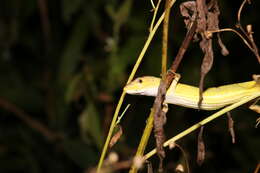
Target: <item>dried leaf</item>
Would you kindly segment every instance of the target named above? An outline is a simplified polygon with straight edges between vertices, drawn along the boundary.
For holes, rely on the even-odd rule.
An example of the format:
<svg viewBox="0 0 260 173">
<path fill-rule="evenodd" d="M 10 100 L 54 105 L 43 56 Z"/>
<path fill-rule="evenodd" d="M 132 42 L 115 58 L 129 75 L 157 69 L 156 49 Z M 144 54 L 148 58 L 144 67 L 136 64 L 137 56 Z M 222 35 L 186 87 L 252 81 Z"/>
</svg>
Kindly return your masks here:
<svg viewBox="0 0 260 173">
<path fill-rule="evenodd" d="M 218 4 L 216 0 L 211 0 L 207 5 L 205 1 L 206 0 L 197 0 L 197 7 L 199 16 L 198 23 L 198 32 L 199 32 L 201 36 L 200 47 L 203 51 L 204 55 L 203 61 L 201 67 L 201 75 L 199 89 L 200 98 L 198 103 L 198 107 L 200 108 L 203 98 L 203 94 L 202 96 L 203 90 L 204 80 L 206 75 L 210 70 L 212 68 L 214 57 L 214 55 L 212 47 L 212 38 L 207 36 L 206 34 L 208 30 L 218 30 L 219 28 L 219 22 L 218 17 L 220 13 L 219 11 Z M 222 49 L 222 54 L 227 54 L 228 52 L 226 48 L 219 37 L 219 44 Z"/>
<path fill-rule="evenodd" d="M 205 32 L 207 28 L 206 29 L 207 25 L 206 15 L 208 11 L 207 9 L 206 2 L 205 0 L 196 0 L 196 4 L 198 13 L 198 23 L 197 32 L 201 33 L 201 34 Z"/>
<path fill-rule="evenodd" d="M 227 112 L 228 122 L 228 127 L 230 134 L 232 138 L 232 143 L 235 143 L 235 137 L 234 126 L 234 122 L 231 116 L 231 113 L 229 112 Z"/>
<path fill-rule="evenodd" d="M 157 171 L 162 172 L 162 168 L 163 160 L 165 156 L 165 153 L 163 147 L 163 143 L 165 139 L 163 126 L 166 122 L 166 111 L 165 106 L 163 109 L 163 103 L 165 99 L 165 96 L 166 92 L 175 76 L 175 73 L 179 65 L 188 46 L 194 35 L 197 26 L 197 22 L 193 21 L 189 30 L 182 44 L 174 61 L 171 66 L 170 71 L 169 69 L 165 77 L 163 77 L 163 81 L 159 84 L 158 94 L 155 99 L 153 106 L 154 114 L 154 132 L 156 140 L 156 145 L 157 153 L 160 159 L 159 170 Z M 196 14 L 195 17 L 197 16 Z"/>
<path fill-rule="evenodd" d="M 218 41 L 218 43 L 221 48 L 221 53 L 223 56 L 227 56 L 229 53 L 228 49 L 226 47 L 222 41 L 219 33 L 217 33 Z"/>
<path fill-rule="evenodd" d="M 161 104 L 165 98 L 165 94 L 162 93 L 166 93 L 166 83 L 161 81 L 161 83 L 159 89 L 158 88 L 159 96 L 157 96 L 154 102 L 154 106 L 153 106 L 155 111 L 154 114 L 154 134 L 156 141 L 156 145 L 157 153 L 160 159 L 159 169 L 158 170 L 159 172 L 162 171 L 162 163 L 165 156 L 165 152 L 163 148 L 163 144 L 165 140 L 164 130 L 163 127 L 166 122 L 166 112 L 162 111 L 163 108 L 163 104 Z"/>
<path fill-rule="evenodd" d="M 111 139 L 110 144 L 109 142 L 109 146 L 110 148 L 114 146 L 115 142 L 116 144 L 118 140 L 119 140 L 123 133 L 122 127 L 120 125 L 116 125 L 118 126 L 118 130 L 113 136 Z"/>
<path fill-rule="evenodd" d="M 204 53 L 205 53 L 204 56 L 203 61 L 201 67 L 200 79 L 199 90 L 200 98 L 198 103 L 198 107 L 200 108 L 203 98 L 203 90 L 204 80 L 206 75 L 210 70 L 212 68 L 214 56 L 212 48 L 212 40 L 210 39 L 202 38 L 204 39 L 200 42 L 200 46 Z"/>
<path fill-rule="evenodd" d="M 160 111 L 159 116 L 155 116 L 154 119 L 154 132 L 156 140 L 156 143 L 157 153 L 159 157 L 160 161 L 159 165 L 158 172 L 163 172 L 163 160 L 165 157 L 165 152 L 163 148 L 163 144 L 165 140 L 164 130 L 163 127 L 166 122 L 166 113 L 164 111 Z"/>
<path fill-rule="evenodd" d="M 180 12 L 183 17 L 184 17 L 184 21 L 186 28 L 191 28 L 189 27 L 192 21 L 196 19 L 195 18 L 196 12 L 195 14 L 196 9 L 196 5 L 195 1 L 186 1 L 188 2 L 184 2 L 180 4 Z"/>
<path fill-rule="evenodd" d="M 202 138 L 203 134 L 203 130 L 204 126 L 203 125 L 200 129 L 200 131 L 198 137 L 197 156 L 197 161 L 198 165 L 202 165 L 203 161 L 204 163 L 205 157 L 205 145 L 203 141 L 203 136 Z"/>
<path fill-rule="evenodd" d="M 208 6 L 208 11 L 209 11 L 207 15 L 207 20 L 208 26 L 207 30 L 211 31 L 218 30 L 219 30 L 219 20 L 218 18 L 220 13 L 218 5 L 218 1 L 214 0 L 212 0 Z M 223 43 L 222 41 L 219 33 L 217 33 L 218 43 L 221 49 L 221 52 L 223 56 L 227 56 L 229 53 L 228 49 L 226 47 Z"/>
<path fill-rule="evenodd" d="M 181 3 L 180 8 L 180 12 L 183 17 L 184 17 L 184 21 L 185 25 L 188 30 L 191 30 L 192 23 L 194 23 L 196 21 L 197 15 L 196 2 L 194 1 L 189 1 Z M 196 31 L 193 35 L 193 37 L 194 41 L 198 41 L 199 40 Z M 196 23 L 196 27 L 197 29 L 197 25 Z M 195 30 L 197 30 L 196 28 Z M 188 36 L 188 33 L 187 34 Z"/>
</svg>

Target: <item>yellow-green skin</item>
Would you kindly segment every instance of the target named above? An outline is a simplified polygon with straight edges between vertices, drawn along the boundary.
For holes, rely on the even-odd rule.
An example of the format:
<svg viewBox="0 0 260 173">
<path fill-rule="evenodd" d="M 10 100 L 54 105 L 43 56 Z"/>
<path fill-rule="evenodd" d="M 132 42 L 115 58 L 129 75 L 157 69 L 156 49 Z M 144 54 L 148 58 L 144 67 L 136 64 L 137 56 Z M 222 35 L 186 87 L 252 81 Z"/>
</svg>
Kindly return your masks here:
<svg viewBox="0 0 260 173">
<path fill-rule="evenodd" d="M 200 109 L 207 110 L 215 110 L 223 107 L 237 102 L 245 98 L 254 94 L 260 93 L 260 84 L 255 81 L 246 82 L 221 86 L 219 87 L 215 87 L 207 89 L 203 94 L 203 100 Z M 165 102 L 166 103 L 178 105 L 185 107 L 191 108 L 198 109 L 199 93 L 199 88 L 191 86 L 184 84 L 179 83 L 176 85 L 171 85 L 167 92 Z M 156 96 L 160 82 L 160 78 L 155 77 L 151 76 L 143 76 L 145 77 L 140 77 L 136 79 L 124 87 L 124 91 L 129 94 L 134 95 Z"/>
</svg>

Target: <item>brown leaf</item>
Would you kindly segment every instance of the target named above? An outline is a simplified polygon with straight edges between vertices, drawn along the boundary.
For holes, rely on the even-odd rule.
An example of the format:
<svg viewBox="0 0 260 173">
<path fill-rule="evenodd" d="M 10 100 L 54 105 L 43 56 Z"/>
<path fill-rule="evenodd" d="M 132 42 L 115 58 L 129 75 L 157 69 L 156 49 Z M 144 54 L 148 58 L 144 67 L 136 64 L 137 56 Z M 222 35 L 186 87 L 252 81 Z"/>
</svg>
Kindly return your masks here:
<svg viewBox="0 0 260 173">
<path fill-rule="evenodd" d="M 212 67 L 213 63 L 214 56 L 212 48 L 212 40 L 210 39 L 202 38 L 204 39 L 200 42 L 200 46 L 204 53 L 205 53 L 204 56 L 203 61 L 201 67 L 200 79 L 199 90 L 200 97 L 198 105 L 199 109 L 200 108 L 203 98 L 203 90 L 204 80 L 206 75 Z"/>
<path fill-rule="evenodd" d="M 201 166 L 205 159 L 205 145 L 203 141 L 203 136 L 202 138 L 203 134 L 203 130 L 204 126 L 203 125 L 200 129 L 200 131 L 198 137 L 197 156 L 197 161 L 198 165 L 199 165 Z"/>
<path fill-rule="evenodd" d="M 192 25 L 195 25 L 192 23 L 196 22 L 195 32 L 196 30 L 196 32 L 192 34 L 193 39 L 195 42 L 199 40 L 198 36 L 197 35 L 197 15 L 198 17 L 197 13 L 196 2 L 194 1 L 187 1 L 180 4 L 180 12 L 183 17 L 184 17 L 184 21 L 185 25 L 188 30 L 192 30 Z M 176 57 L 178 57 L 177 55 Z M 187 34 L 188 36 L 188 33 Z"/>
<path fill-rule="evenodd" d="M 195 19 L 194 21 L 191 22 L 191 25 L 189 29 L 185 38 L 184 39 L 175 59 L 172 64 L 170 70 L 168 70 L 166 76 L 163 76 L 163 80 L 161 82 L 159 86 L 158 93 L 156 97 L 153 105 L 154 117 L 154 133 L 156 141 L 156 145 L 157 153 L 160 159 L 159 172 L 162 172 L 162 168 L 163 160 L 165 156 L 165 152 L 163 148 L 163 143 L 165 139 L 163 126 L 166 122 L 166 111 L 164 111 L 168 109 L 163 108 L 163 103 L 165 99 L 165 95 L 167 90 L 172 82 L 178 67 L 180 63 L 183 58 L 183 56 L 195 33 L 197 27 L 197 23 Z M 196 20 L 197 15 L 194 15 Z"/>
<path fill-rule="evenodd" d="M 156 145 L 157 153 L 159 157 L 160 160 L 158 172 L 163 172 L 163 160 L 165 157 L 165 152 L 163 148 L 163 144 L 165 140 L 165 138 L 163 126 L 165 124 L 166 120 L 166 113 L 162 111 L 159 114 L 159 116 L 155 116 L 154 119 L 154 132 L 156 140 Z"/>
<path fill-rule="evenodd" d="M 229 112 L 227 112 L 228 122 L 228 127 L 230 134 L 232 138 L 232 143 L 235 143 L 235 137 L 234 126 L 234 122 L 231 116 L 231 113 Z"/>
<path fill-rule="evenodd" d="M 166 122 L 166 112 L 162 111 L 163 109 L 163 102 L 165 99 L 165 94 L 167 89 L 167 85 L 165 81 L 162 80 L 159 87 L 158 91 L 158 95 L 155 99 L 153 107 L 154 109 L 154 134 L 156 141 L 156 146 L 158 157 L 159 155 L 160 162 L 158 171 L 161 172 L 162 170 L 163 160 L 165 156 L 165 152 L 163 148 L 163 144 L 165 140 L 164 130 L 163 127 Z"/>
<path fill-rule="evenodd" d="M 117 125 L 119 129 L 118 130 L 113 136 L 111 139 L 110 144 L 109 142 L 109 146 L 110 148 L 114 146 L 115 142 L 116 144 L 118 140 L 119 140 L 123 133 L 122 127 L 119 125 Z"/>
<path fill-rule="evenodd" d="M 221 48 L 221 53 L 223 56 L 227 56 L 229 53 L 228 49 L 226 47 L 222 41 L 219 33 L 217 33 L 218 41 L 218 43 Z"/>
<path fill-rule="evenodd" d="M 204 55 L 203 61 L 201 67 L 201 72 L 199 90 L 200 98 L 198 103 L 198 107 L 200 108 L 203 98 L 203 90 L 204 80 L 206 75 L 210 70 L 212 68 L 214 57 L 214 53 L 212 47 L 212 39 L 211 37 L 207 37 L 207 31 L 220 29 L 219 28 L 219 22 L 218 17 L 220 13 L 219 10 L 218 5 L 216 0 L 211 0 L 207 5 L 205 1 L 206 0 L 196 0 L 199 17 L 198 22 L 198 32 L 199 32 L 201 36 L 200 47 L 203 51 Z M 219 37 L 219 43 L 222 49 L 222 54 L 227 54 L 228 52 L 226 48 Z"/>
<path fill-rule="evenodd" d="M 213 0 L 209 3 L 208 7 L 207 22 L 207 26 L 208 24 L 207 30 L 211 31 L 218 30 L 219 30 L 219 18 L 218 18 L 220 13 L 218 5 L 218 1 L 217 0 Z M 218 43 L 221 49 L 221 52 L 223 56 L 227 56 L 229 53 L 228 49 L 226 47 L 223 43 L 222 41 L 219 33 L 217 33 Z"/>
<path fill-rule="evenodd" d="M 198 21 L 197 32 L 202 33 L 204 33 L 206 30 L 207 24 L 206 15 L 208 11 L 207 8 L 206 3 L 205 1 L 207 0 L 196 0 L 197 9 L 198 13 Z"/>
<path fill-rule="evenodd" d="M 189 30 L 190 26 L 190 25 L 193 20 L 195 20 L 196 10 L 196 5 L 195 1 L 186 1 L 188 2 L 184 2 L 180 4 L 180 12 L 183 17 L 184 17 L 184 21 L 186 28 L 188 28 Z"/>
</svg>

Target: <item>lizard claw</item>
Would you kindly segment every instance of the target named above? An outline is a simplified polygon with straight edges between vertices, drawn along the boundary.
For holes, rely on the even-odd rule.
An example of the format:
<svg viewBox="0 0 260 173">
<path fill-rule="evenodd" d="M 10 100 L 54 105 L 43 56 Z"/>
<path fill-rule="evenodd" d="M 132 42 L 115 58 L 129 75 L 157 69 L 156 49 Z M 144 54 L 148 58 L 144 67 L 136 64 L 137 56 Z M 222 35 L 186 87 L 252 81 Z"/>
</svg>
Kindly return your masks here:
<svg viewBox="0 0 260 173">
<path fill-rule="evenodd" d="M 257 128 L 260 123 L 260 116 L 256 121 L 255 129 L 256 128 Z"/>
</svg>

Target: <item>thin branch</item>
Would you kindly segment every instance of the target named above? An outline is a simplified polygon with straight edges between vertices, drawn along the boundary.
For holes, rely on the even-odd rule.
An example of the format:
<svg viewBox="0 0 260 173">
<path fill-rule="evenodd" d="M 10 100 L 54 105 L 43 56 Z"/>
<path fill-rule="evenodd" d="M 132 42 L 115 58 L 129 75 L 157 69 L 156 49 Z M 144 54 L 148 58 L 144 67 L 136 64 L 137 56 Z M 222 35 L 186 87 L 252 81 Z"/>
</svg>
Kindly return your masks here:
<svg viewBox="0 0 260 173">
<path fill-rule="evenodd" d="M 163 110 L 163 103 L 165 99 L 166 92 L 173 80 L 175 76 L 175 73 L 180 63 L 183 58 L 184 54 L 186 51 L 195 33 L 197 26 L 197 20 L 193 21 L 193 22 L 191 27 L 182 43 L 181 47 L 180 47 L 176 57 L 172 64 L 171 68 L 167 71 L 166 77 L 161 80 L 158 90 L 158 93 L 156 97 L 153 105 L 154 115 L 154 133 L 156 138 L 156 142 L 157 152 L 160 158 L 160 163 L 162 163 L 162 158 L 164 158 L 165 153 L 163 149 L 164 134 L 162 126 L 164 125 L 165 121 L 163 121 L 167 118 L 165 118 L 166 114 Z M 161 169 L 161 164 L 160 165 L 159 171 L 163 169 Z"/>
<path fill-rule="evenodd" d="M 170 70 L 173 72 L 176 72 L 178 67 L 179 67 L 180 63 L 181 62 L 184 55 L 193 37 L 197 27 L 197 22 L 196 20 L 192 23 L 191 27 L 187 33 L 187 34 L 185 38 L 182 43 L 181 47 L 179 49 L 175 59 L 172 65 L 171 66 Z"/>
<path fill-rule="evenodd" d="M 151 4 L 153 8 L 154 10 L 155 8 L 155 6 L 153 0 L 150 0 Z"/>
<path fill-rule="evenodd" d="M 107 152 L 108 146 L 112 136 L 113 130 L 114 132 L 115 125 L 118 115 L 119 112 L 125 96 L 127 94 L 123 91 L 121 95 L 115 110 L 111 124 L 109 130 L 105 143 L 103 147 L 102 152 L 100 156 L 97 169 L 97 173 L 99 173 L 101 168 L 103 164 L 104 159 Z M 131 82 L 132 81 L 137 70 L 143 58 L 145 53 L 153 38 L 156 32 L 163 20 L 165 15 L 165 13 L 163 13 L 158 20 L 150 33 L 140 53 L 129 77 L 127 81 L 127 84 Z M 170 5 L 171 6 L 177 1 L 175 0 L 171 0 Z"/>
<path fill-rule="evenodd" d="M 246 98 L 245 99 L 231 105 L 226 107 L 206 118 L 198 123 L 183 131 L 177 135 L 171 138 L 165 142 L 163 146 L 166 147 L 170 144 L 180 139 L 194 131 L 202 126 L 206 124 L 223 115 L 225 115 L 225 113 L 230 111 L 250 101 L 255 99 L 256 98 L 260 97 L 260 93 L 257 93 L 257 94 L 250 96 Z M 149 158 L 155 154 L 156 154 L 156 149 L 153 149 L 153 150 L 146 154 L 144 157 L 145 160 L 149 159 Z"/>
<path fill-rule="evenodd" d="M 223 28 L 225 29 L 221 29 L 213 31 L 208 31 L 207 30 L 206 35 L 209 35 L 213 33 L 225 32 L 230 31 L 228 32 L 233 32 L 239 36 L 250 50 L 254 52 L 254 49 L 253 48 L 243 36 L 237 31 L 231 28 Z"/>
<path fill-rule="evenodd" d="M 40 13 L 41 20 L 43 33 L 44 37 L 45 45 L 46 50 L 49 51 L 50 49 L 51 32 L 51 28 L 48 16 L 48 12 L 47 1 L 45 0 L 38 0 L 38 6 Z"/>
<path fill-rule="evenodd" d="M 247 33 L 244 29 L 241 24 L 241 16 L 242 10 L 244 7 L 247 1 L 249 5 L 250 3 L 251 5 L 251 0 L 244 0 L 241 5 L 238 11 L 237 18 L 238 21 L 236 27 L 240 29 L 245 36 L 250 42 L 252 44 L 249 46 L 253 48 L 251 49 L 250 49 L 255 55 L 259 63 L 260 63 L 260 57 L 257 46 L 256 45 L 253 38 L 252 26 L 247 28 Z M 248 29 L 249 28 L 251 29 Z"/>
<path fill-rule="evenodd" d="M 161 74 L 163 78 L 165 77 L 167 68 L 167 59 L 168 43 L 168 37 L 169 21 L 169 17 L 171 9 L 169 6 L 169 1 L 171 0 L 166 0 L 165 5 L 165 16 L 163 24 L 163 29 L 162 46 L 162 65 Z"/>
<path fill-rule="evenodd" d="M 138 147 L 137 151 L 135 155 L 135 157 L 140 157 L 140 156 L 142 157 L 144 153 L 146 147 L 150 136 L 153 128 L 153 123 L 154 119 L 153 115 L 154 115 L 152 108 L 149 116 L 146 122 L 146 126 L 143 133 L 141 140 Z M 136 167 L 133 163 L 129 172 L 130 173 L 136 173 L 138 169 Z"/>
<path fill-rule="evenodd" d="M 244 6 L 247 1 L 250 5 L 251 1 L 249 0 L 244 0 L 241 5 L 238 11 L 237 18 L 239 24 L 240 24 L 241 18 L 241 13 Z"/>
<path fill-rule="evenodd" d="M 157 4 L 155 8 L 153 8 L 154 12 L 151 24 L 150 25 L 150 30 L 149 28 L 151 34 L 152 31 L 154 26 L 155 18 L 156 18 L 160 3 L 161 3 L 161 0 L 158 0 Z"/>
<path fill-rule="evenodd" d="M 237 21 L 238 19 L 236 26 L 236 27 L 240 29 L 244 35 L 248 38 L 246 31 L 244 30 L 241 24 L 241 13 L 243 8 L 245 4 L 248 0 L 244 0 L 241 5 L 238 12 L 237 17 Z"/>
<path fill-rule="evenodd" d="M 26 123 L 27 125 L 33 129 L 34 129 L 40 133 L 44 136 L 50 141 L 59 140 L 57 139 L 62 139 L 63 137 L 62 135 L 54 132 L 48 129 L 48 128 L 38 121 L 34 119 L 29 115 L 21 109 L 16 106 L 13 104 L 2 98 L 0 98 L 0 107 L 6 110 L 6 111 L 11 112 L 16 116 Z"/>
<path fill-rule="evenodd" d="M 190 173 L 190 168 L 189 164 L 188 157 L 185 150 L 178 144 L 174 142 L 173 144 L 174 148 L 176 146 L 179 150 L 180 148 L 180 150 L 182 153 L 185 161 L 187 172 L 188 173 Z M 169 145 L 169 149 L 173 149 L 170 147 L 171 145 L 170 143 Z"/>
<path fill-rule="evenodd" d="M 154 104 L 161 104 L 158 106 L 157 107 L 159 111 L 153 115 L 154 117 L 154 134 L 156 142 L 157 149 L 157 153 L 160 159 L 160 162 L 158 172 L 163 172 L 163 160 L 165 156 L 165 153 L 163 149 L 163 143 L 165 139 L 164 130 L 164 128 L 163 127 L 166 122 L 166 112 L 163 111 L 162 107 L 158 107 L 162 105 L 163 99 L 161 103 L 155 101 Z M 162 44 L 162 48 L 161 71 L 162 81 L 164 81 L 166 77 L 167 63 L 168 40 L 168 35 L 169 19 L 170 11 L 171 7 L 169 6 L 170 0 L 166 0 L 165 3 L 165 15 L 163 23 L 163 29 Z M 161 91 L 166 94 L 166 90 L 162 87 L 163 90 Z"/>
</svg>

